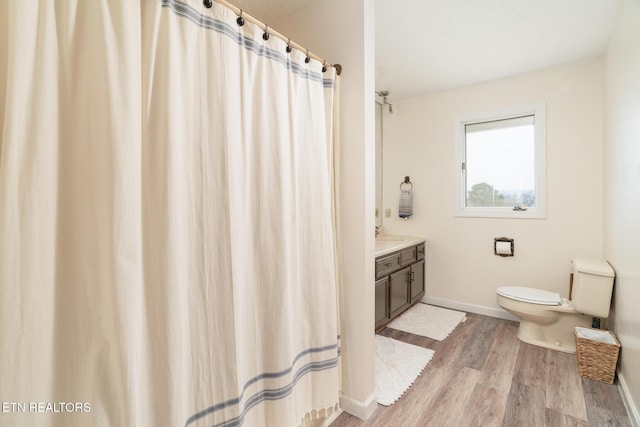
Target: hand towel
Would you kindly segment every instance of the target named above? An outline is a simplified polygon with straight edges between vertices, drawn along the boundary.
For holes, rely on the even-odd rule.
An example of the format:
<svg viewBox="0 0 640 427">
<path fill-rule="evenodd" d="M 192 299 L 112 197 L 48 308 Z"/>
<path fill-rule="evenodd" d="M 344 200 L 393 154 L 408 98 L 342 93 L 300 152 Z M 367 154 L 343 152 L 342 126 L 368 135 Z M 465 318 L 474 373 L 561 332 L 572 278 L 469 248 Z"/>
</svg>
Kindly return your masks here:
<svg viewBox="0 0 640 427">
<path fill-rule="evenodd" d="M 413 215 L 413 194 L 412 190 L 401 190 L 398 213 L 400 218 L 407 219 Z"/>
</svg>

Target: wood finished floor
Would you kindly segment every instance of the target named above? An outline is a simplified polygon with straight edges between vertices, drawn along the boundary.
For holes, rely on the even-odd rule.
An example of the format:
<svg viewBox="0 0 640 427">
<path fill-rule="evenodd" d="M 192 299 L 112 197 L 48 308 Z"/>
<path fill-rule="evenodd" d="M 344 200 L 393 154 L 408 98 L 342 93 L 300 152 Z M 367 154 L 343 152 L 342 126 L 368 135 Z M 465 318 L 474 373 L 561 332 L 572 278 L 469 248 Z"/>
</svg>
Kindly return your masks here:
<svg viewBox="0 0 640 427">
<path fill-rule="evenodd" d="M 363 421 L 346 413 L 341 414 L 329 427 L 392 427 L 435 426 L 439 427 L 494 426 L 632 426 L 617 386 L 580 378 L 577 369 L 576 356 L 521 343 L 517 338 L 518 323 L 470 313 L 466 321 L 458 325 L 448 338 L 441 342 L 435 340 L 388 328 L 383 329 L 379 334 L 405 342 L 435 350 L 433 358 L 411 387 L 398 402 L 388 407 L 380 406 L 369 420 Z"/>
</svg>

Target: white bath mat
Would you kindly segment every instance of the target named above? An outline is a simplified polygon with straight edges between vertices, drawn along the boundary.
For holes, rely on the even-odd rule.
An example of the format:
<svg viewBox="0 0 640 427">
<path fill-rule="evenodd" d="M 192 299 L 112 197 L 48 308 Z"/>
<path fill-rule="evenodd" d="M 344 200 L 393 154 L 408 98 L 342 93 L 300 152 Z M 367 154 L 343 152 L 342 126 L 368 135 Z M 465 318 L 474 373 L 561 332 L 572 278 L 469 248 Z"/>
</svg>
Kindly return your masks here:
<svg viewBox="0 0 640 427">
<path fill-rule="evenodd" d="M 376 334 L 375 388 L 378 398 L 378 403 L 388 406 L 396 402 L 410 387 L 432 358 L 434 351 L 429 349 L 409 344 Z"/>
<path fill-rule="evenodd" d="M 460 322 L 466 320 L 466 315 L 465 313 L 425 304 L 423 303 L 417 303 L 416 305 L 388 324 L 387 327 L 434 339 L 440 341 L 444 340 L 455 328 Z"/>
</svg>

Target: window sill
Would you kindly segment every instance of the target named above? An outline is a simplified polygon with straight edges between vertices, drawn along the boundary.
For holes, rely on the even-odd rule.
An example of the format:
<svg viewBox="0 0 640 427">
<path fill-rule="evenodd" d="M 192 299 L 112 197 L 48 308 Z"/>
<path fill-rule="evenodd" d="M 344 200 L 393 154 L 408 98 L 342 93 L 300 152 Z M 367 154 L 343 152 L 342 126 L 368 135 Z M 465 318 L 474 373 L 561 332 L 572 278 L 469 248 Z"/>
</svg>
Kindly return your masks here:
<svg viewBox="0 0 640 427">
<path fill-rule="evenodd" d="M 456 212 L 455 216 L 458 217 L 487 218 L 497 218 L 520 219 L 546 219 L 546 213 L 540 209 L 532 208 L 525 210 L 514 210 L 511 208 L 465 208 Z"/>
</svg>

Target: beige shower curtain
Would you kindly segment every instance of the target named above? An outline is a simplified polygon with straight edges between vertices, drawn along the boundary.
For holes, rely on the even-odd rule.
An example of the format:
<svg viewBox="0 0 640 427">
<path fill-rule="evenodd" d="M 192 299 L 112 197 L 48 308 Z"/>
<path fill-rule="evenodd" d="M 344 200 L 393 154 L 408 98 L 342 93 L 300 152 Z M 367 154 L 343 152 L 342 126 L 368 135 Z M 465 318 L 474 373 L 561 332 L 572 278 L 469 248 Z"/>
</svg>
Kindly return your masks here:
<svg viewBox="0 0 640 427">
<path fill-rule="evenodd" d="M 274 37 L 263 41 L 261 29 L 249 23 L 239 28 L 234 13 L 218 4 L 207 10 L 200 0 L 72 0 L 60 1 L 0 1 L 0 403 L 0 426 L 297 426 L 330 414 L 338 403 L 338 331 L 333 178 L 333 115 L 337 80 L 332 67 L 323 73 L 319 61 L 305 62 L 305 53 L 285 51 L 286 43 Z"/>
</svg>

